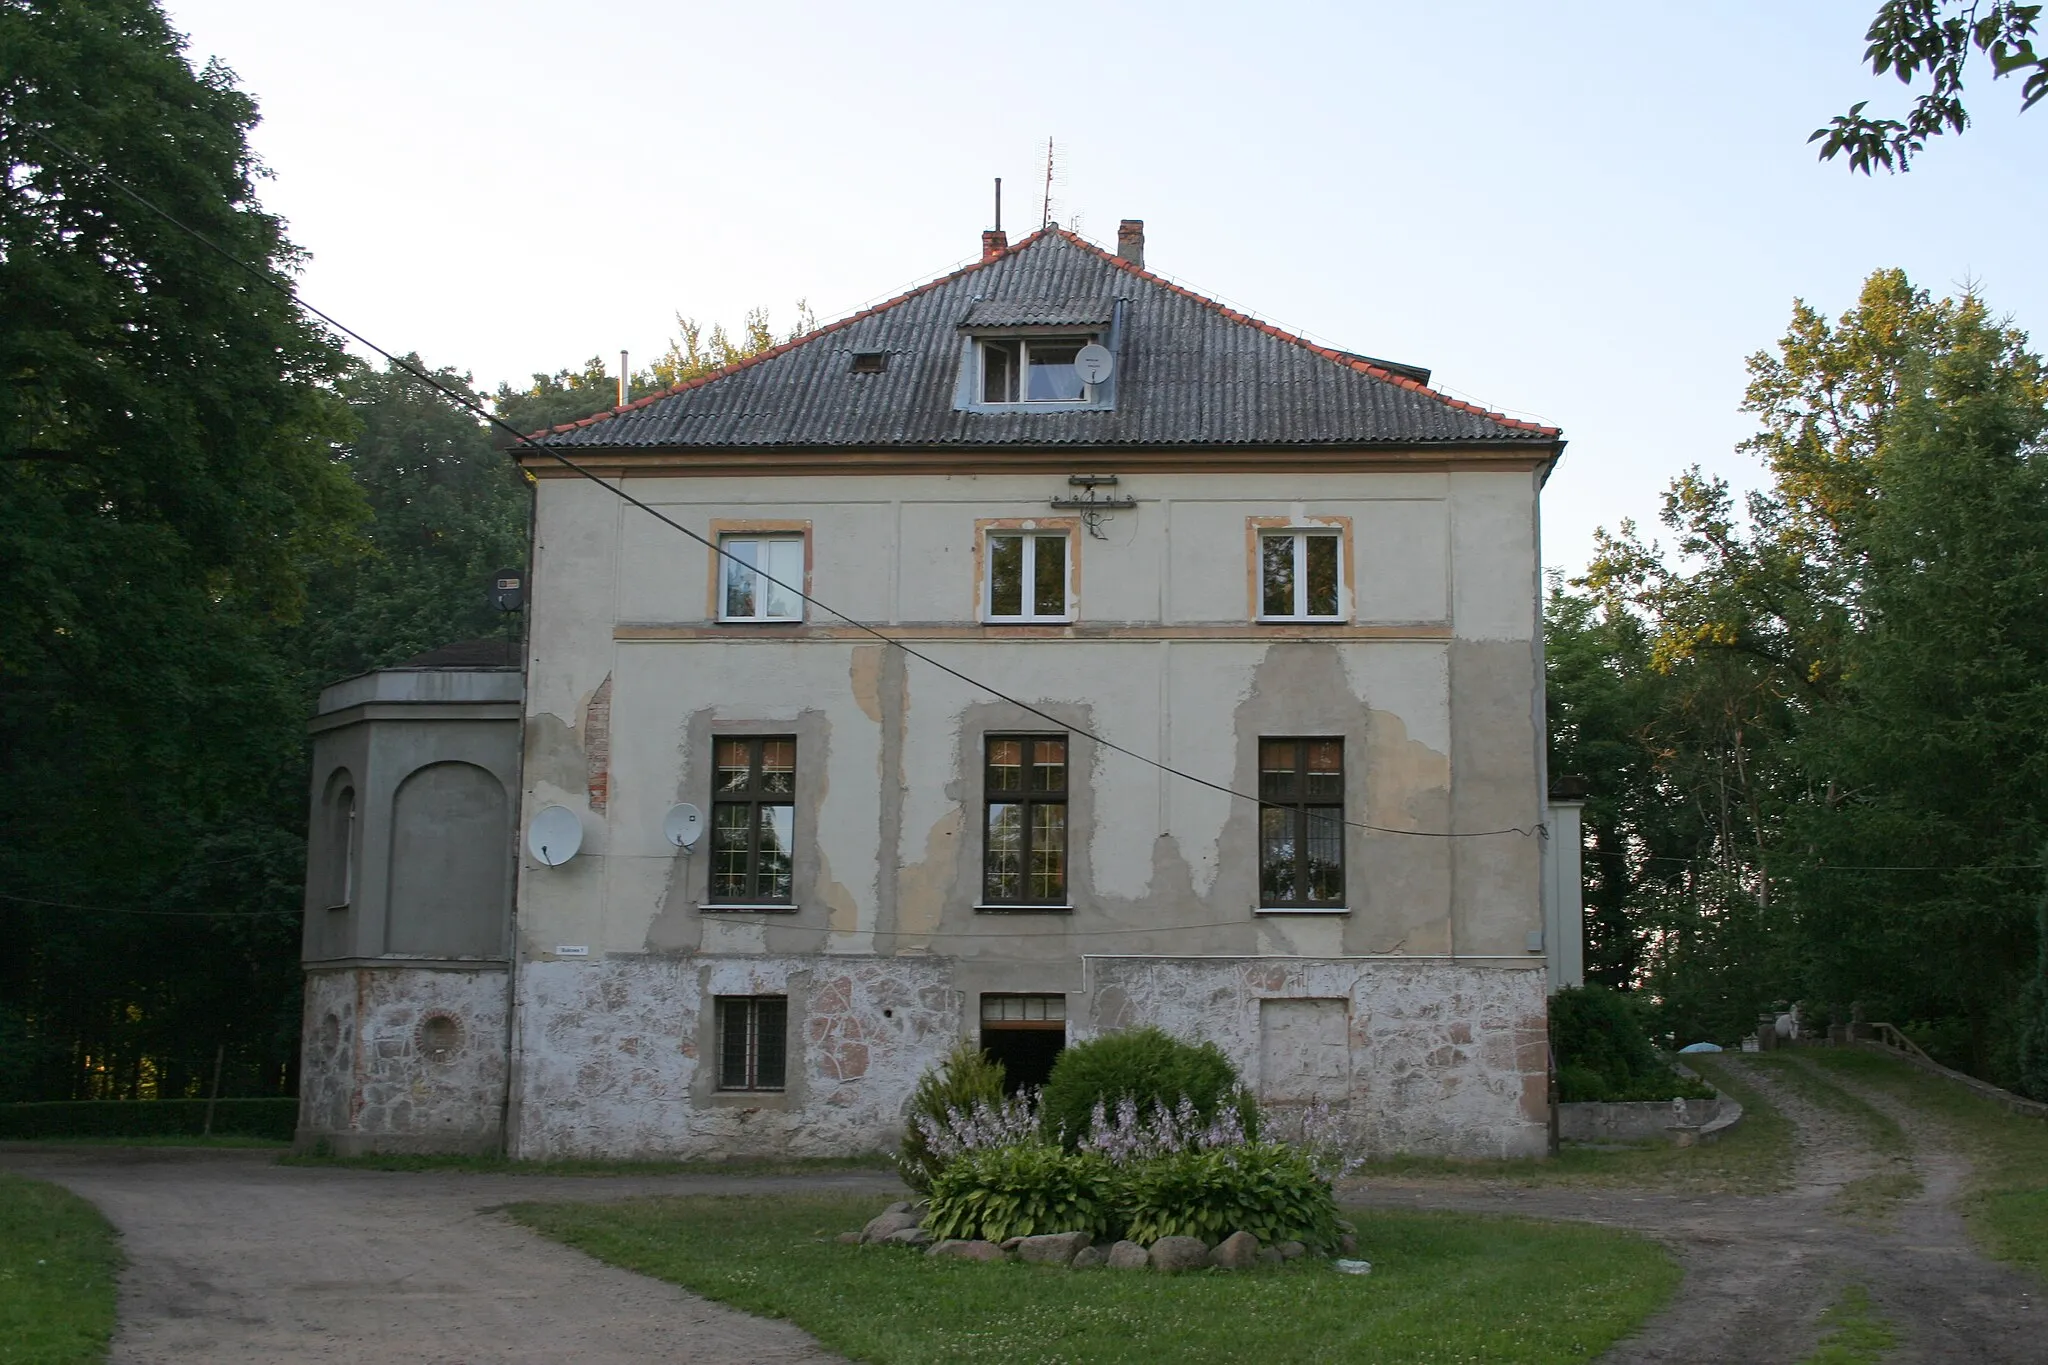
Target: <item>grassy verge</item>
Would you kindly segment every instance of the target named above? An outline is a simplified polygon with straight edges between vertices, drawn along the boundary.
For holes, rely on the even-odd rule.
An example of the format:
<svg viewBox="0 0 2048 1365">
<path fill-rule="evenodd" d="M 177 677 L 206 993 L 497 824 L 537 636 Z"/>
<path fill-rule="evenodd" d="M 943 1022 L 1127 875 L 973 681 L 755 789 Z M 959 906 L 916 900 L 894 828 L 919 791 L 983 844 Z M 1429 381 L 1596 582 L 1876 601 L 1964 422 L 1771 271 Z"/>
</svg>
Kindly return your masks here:
<svg viewBox="0 0 2048 1365">
<path fill-rule="evenodd" d="M 0 1171 L 0 1363 L 11 1365 L 77 1365 L 104 1360 L 115 1319 L 115 1276 L 121 1262 L 113 1229 L 89 1203 L 56 1186 Z"/>
<path fill-rule="evenodd" d="M 1822 1322 L 1828 1329 L 1817 1350 L 1800 1365 L 1874 1365 L 1897 1346 L 1897 1333 L 1889 1323 L 1873 1313 L 1867 1291 L 1859 1284 L 1845 1289 L 1840 1298 L 1822 1315 Z"/>
<path fill-rule="evenodd" d="M 1533 1186 L 1666 1187 L 1683 1192 L 1765 1194 L 1788 1184 L 1794 1146 L 1794 1127 L 1721 1059 L 1694 1054 L 1684 1059 L 1710 1082 L 1743 1105 L 1744 1119 L 1714 1142 L 1683 1149 L 1664 1142 L 1614 1149 L 1567 1146 L 1553 1160 L 1463 1160 L 1416 1157 L 1391 1157 L 1369 1163 L 1357 1176 L 1363 1180 L 1402 1178 L 1500 1181 Z"/>
<path fill-rule="evenodd" d="M 1962 1210 L 1973 1231 L 1991 1254 L 2048 1276 L 2048 1122 L 2011 1113 L 1958 1084 L 1897 1060 L 1861 1050 L 1833 1049 L 1814 1053 L 1815 1061 L 1826 1069 L 1894 1094 L 1948 1130 L 1974 1164 L 1973 1186 Z"/>
<path fill-rule="evenodd" d="M 386 1171 L 602 1177 L 684 1175 L 768 1176 L 843 1171 L 894 1172 L 893 1159 L 879 1154 L 854 1157 L 774 1160 L 618 1160 L 596 1159 L 516 1160 L 500 1156 L 476 1156 L 429 1154 L 375 1154 L 344 1157 L 317 1155 L 289 1155 L 279 1158 L 280 1165 Z"/>
<path fill-rule="evenodd" d="M 636 1200 L 604 1205 L 518 1205 L 511 1216 L 602 1260 L 667 1280 L 750 1313 L 787 1319 L 853 1359 L 893 1365 L 933 1362 L 1269 1361 L 1500 1362 L 1534 1365 L 1591 1360 L 1646 1318 L 1675 1288 L 1680 1273 L 1656 1244 L 1611 1229 L 1443 1214 L 1353 1212 L 1371 1276 L 1342 1276 L 1320 1261 L 1234 1274 L 1213 1271 L 1181 1276 L 935 1260 L 904 1249 L 846 1247 L 831 1239 L 875 1213 L 874 1201 L 809 1198 L 687 1198 Z"/>
</svg>

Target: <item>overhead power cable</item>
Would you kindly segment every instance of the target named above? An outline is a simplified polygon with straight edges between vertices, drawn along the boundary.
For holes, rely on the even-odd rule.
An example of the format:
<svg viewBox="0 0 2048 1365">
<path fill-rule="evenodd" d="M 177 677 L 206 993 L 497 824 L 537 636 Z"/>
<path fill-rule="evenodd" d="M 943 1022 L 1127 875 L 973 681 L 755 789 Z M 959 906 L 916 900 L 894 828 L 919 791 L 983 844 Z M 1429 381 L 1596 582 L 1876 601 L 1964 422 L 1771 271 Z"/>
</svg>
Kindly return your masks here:
<svg viewBox="0 0 2048 1365">
<path fill-rule="evenodd" d="M 459 407 L 509 435 L 518 447 L 550 458 L 569 471 L 593 483 L 725 559 L 740 565 L 804 602 L 920 662 L 1031 715 L 1166 774 L 1263 808 L 1294 808 L 1185 771 L 1052 714 L 937 659 L 734 556 L 723 547 L 551 447 L 535 441 L 467 395 L 445 385 L 429 373 L 301 298 L 288 280 L 243 259 L 190 226 L 109 171 L 39 130 L 21 127 L 20 132 L 50 148 L 86 172 L 97 177 L 255 279 L 285 296 L 297 307 L 349 337 Z M 1445 839 L 1498 837 L 1511 834 L 1530 837 L 1544 829 L 1543 824 L 1464 832 L 1403 829 L 1343 818 L 1341 825 L 1388 835 Z"/>
</svg>

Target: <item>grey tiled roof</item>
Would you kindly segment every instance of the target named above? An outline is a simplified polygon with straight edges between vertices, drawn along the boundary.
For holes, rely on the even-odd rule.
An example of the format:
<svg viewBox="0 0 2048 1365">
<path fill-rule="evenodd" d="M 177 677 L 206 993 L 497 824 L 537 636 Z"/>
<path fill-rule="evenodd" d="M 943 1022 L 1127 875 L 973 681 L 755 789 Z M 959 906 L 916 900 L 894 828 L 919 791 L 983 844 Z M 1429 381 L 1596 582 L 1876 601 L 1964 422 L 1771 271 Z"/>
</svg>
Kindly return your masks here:
<svg viewBox="0 0 2048 1365">
<path fill-rule="evenodd" d="M 1073 235 L 1053 228 L 1033 235 L 1000 255 L 746 362 L 548 434 L 545 445 L 581 449 L 1054 446 L 1224 446 L 1477 444 L 1541 448 L 1559 440 L 1556 429 L 1503 417 L 1425 389 L 1414 378 L 1292 336 L 1128 265 Z M 964 411 L 954 407 L 964 327 L 1104 323 L 1123 305 L 1113 409 Z M 889 352 L 883 373 L 852 373 L 853 352 Z"/>
</svg>

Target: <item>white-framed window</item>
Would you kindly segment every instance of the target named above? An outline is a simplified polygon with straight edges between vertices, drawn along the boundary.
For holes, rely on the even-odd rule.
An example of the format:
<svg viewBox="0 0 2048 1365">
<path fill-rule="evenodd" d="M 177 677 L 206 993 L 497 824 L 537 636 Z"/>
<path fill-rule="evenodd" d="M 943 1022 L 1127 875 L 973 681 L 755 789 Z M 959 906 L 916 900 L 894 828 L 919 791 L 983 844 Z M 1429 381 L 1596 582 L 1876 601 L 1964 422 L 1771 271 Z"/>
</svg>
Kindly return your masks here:
<svg viewBox="0 0 2048 1365">
<path fill-rule="evenodd" d="M 1070 536 L 1063 530 L 999 529 L 986 532 L 986 561 L 983 606 L 985 619 L 992 622 L 1064 622 L 1071 619 L 1070 570 Z"/>
<path fill-rule="evenodd" d="M 718 562 L 720 571 L 719 616 L 720 621 L 799 622 L 803 620 L 804 538 L 799 534 L 721 536 Z"/>
<path fill-rule="evenodd" d="M 1081 402 L 1087 398 L 1087 387 L 1076 367 L 1076 356 L 1093 338 L 1086 336 L 1062 337 L 984 338 L 975 346 L 981 367 L 979 401 L 985 404 L 1008 404 L 1046 402 Z"/>
<path fill-rule="evenodd" d="M 1289 530 L 1262 531 L 1259 538 L 1259 618 L 1263 620 L 1342 620 L 1342 534 L 1336 530 Z"/>
</svg>

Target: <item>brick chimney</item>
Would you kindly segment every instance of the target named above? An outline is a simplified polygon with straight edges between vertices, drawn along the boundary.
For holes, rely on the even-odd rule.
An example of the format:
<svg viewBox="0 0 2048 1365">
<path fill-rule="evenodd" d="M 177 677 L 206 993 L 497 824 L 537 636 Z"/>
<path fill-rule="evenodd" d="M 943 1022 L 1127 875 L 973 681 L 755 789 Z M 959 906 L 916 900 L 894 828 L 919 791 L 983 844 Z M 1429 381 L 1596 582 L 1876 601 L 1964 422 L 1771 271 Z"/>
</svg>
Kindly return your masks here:
<svg viewBox="0 0 2048 1365">
<path fill-rule="evenodd" d="M 986 230 L 982 233 L 982 261 L 990 260 L 1006 249 L 1008 245 L 1006 233 L 1002 229 Z"/>
<path fill-rule="evenodd" d="M 1144 268 L 1145 237 L 1143 220 L 1125 219 L 1119 223 L 1117 238 L 1117 254 L 1119 258 L 1140 269 Z"/>
</svg>

